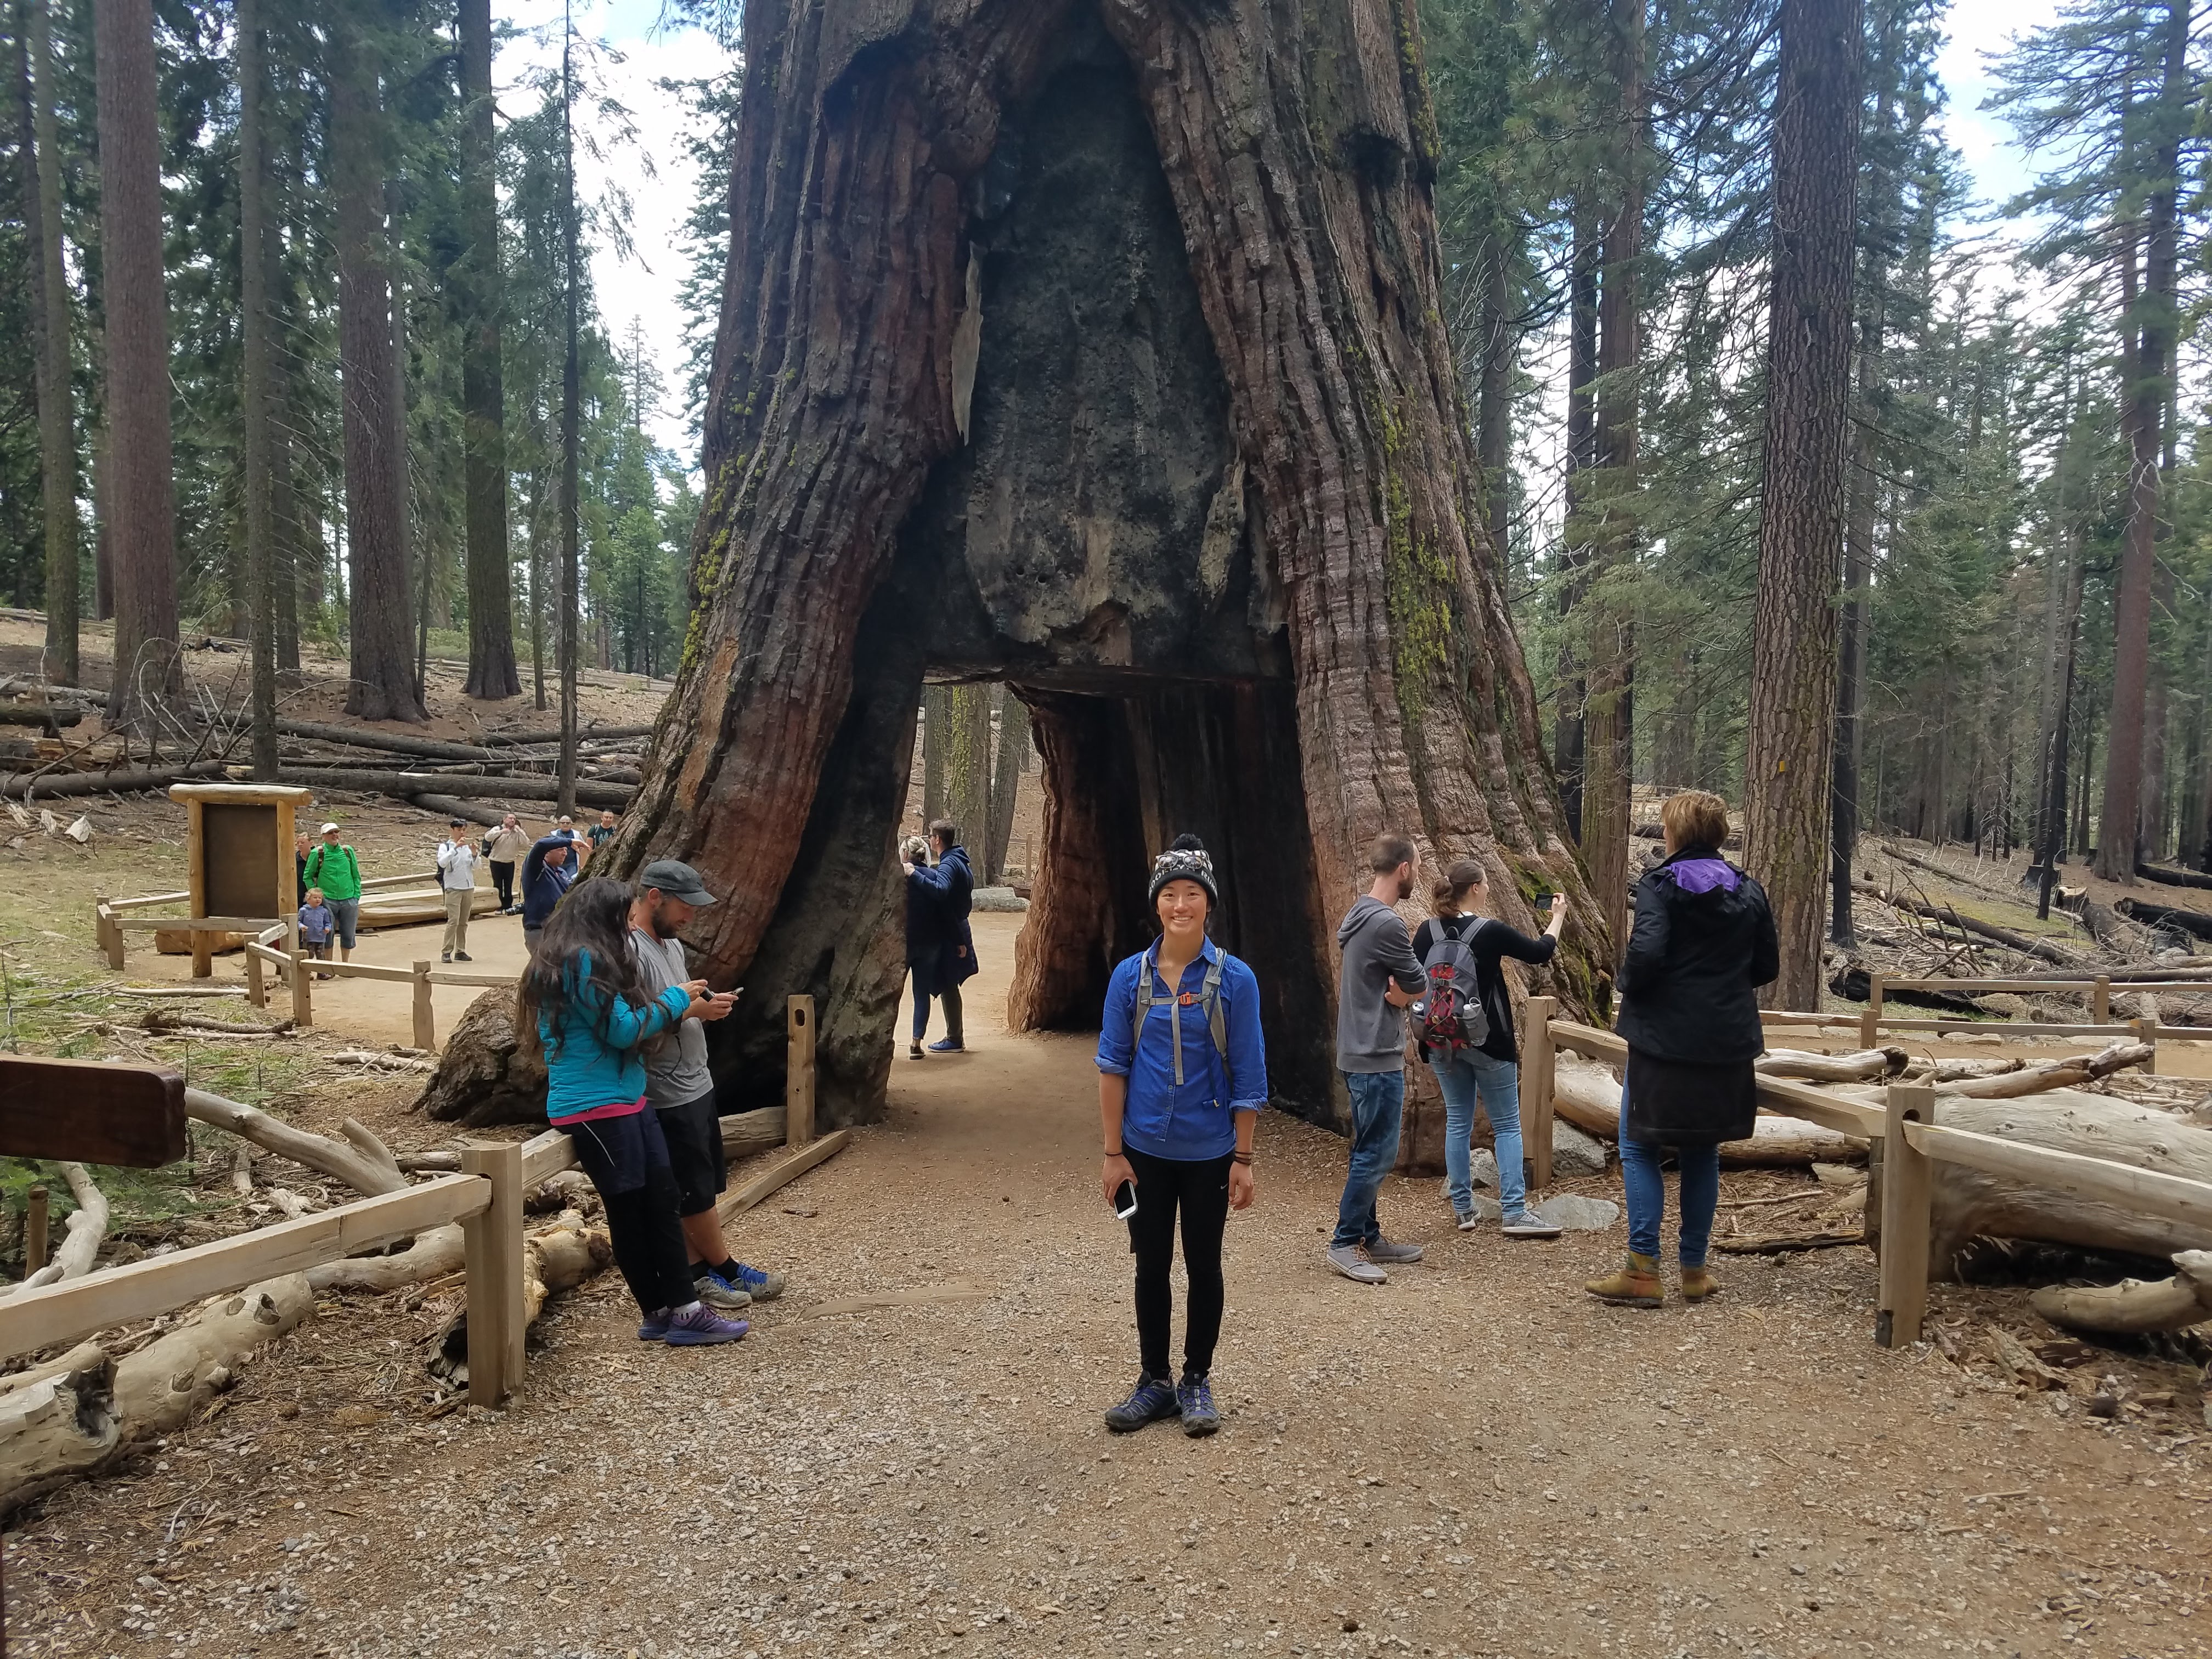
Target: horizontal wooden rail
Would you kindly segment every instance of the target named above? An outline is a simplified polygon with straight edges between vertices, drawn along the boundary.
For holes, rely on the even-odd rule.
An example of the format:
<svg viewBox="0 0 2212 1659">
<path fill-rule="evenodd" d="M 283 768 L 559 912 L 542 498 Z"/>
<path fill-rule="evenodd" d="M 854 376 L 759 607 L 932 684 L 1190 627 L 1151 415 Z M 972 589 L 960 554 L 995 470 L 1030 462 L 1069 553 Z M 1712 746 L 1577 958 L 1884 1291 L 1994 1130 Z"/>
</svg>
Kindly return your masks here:
<svg viewBox="0 0 2212 1659">
<path fill-rule="evenodd" d="M 104 901 L 112 911 L 121 912 L 188 902 L 191 896 L 188 890 L 125 898 L 112 898 Z"/>
<path fill-rule="evenodd" d="M 2002 1018 L 1893 1018 L 1884 1015 L 1874 1022 L 1876 1033 L 1960 1033 L 2026 1038 L 2101 1036 L 2116 1040 L 2127 1035 L 2135 1023 L 2120 1021 L 2067 1024 L 2009 1022 Z M 1763 1024 L 1783 1030 L 1847 1029 L 1864 1033 L 1864 1018 L 1854 1013 L 1818 1014 L 1771 1011 L 1760 1014 Z M 2154 1029 L 2159 1041 L 2212 1042 L 2212 1027 L 2160 1025 Z"/>
<path fill-rule="evenodd" d="M 1872 1139 L 1881 1135 L 1883 1118 L 1881 1109 L 1829 1094 L 1811 1084 L 1761 1075 L 1757 1078 L 1758 1097 L 1761 1108 L 1852 1136 Z M 1609 1061 L 1626 1061 L 1628 1046 L 1618 1034 L 1570 1021 L 1553 1019 L 1547 1024 L 1553 1046 Z"/>
<path fill-rule="evenodd" d="M 491 1202 L 490 1184 L 473 1176 L 454 1175 L 258 1230 L 250 1233 L 14 1295 L 0 1304 L 0 1358 L 9 1358 L 155 1315 L 272 1278 L 297 1272 L 482 1212 Z"/>
<path fill-rule="evenodd" d="M 1548 1024 L 1554 1045 L 1596 1059 L 1625 1062 L 1627 1057 L 1627 1043 L 1616 1033 L 1566 1020 L 1553 1019 Z"/>
<path fill-rule="evenodd" d="M 365 879 L 361 884 L 362 891 L 377 890 L 413 885 L 437 885 L 440 881 L 440 872 L 433 869 L 426 872 L 390 876 Z"/>
<path fill-rule="evenodd" d="M 1940 1122 L 1905 1124 L 1905 1136 L 1913 1148 L 1929 1158 L 2072 1194 L 2083 1198 L 2199 1226 L 2212 1225 L 2212 1183 L 2052 1148 L 2013 1141 L 1979 1133 L 1943 1127 Z"/>
<path fill-rule="evenodd" d="M 411 968 L 331 959 L 311 961 L 312 972 L 344 977 L 355 977 L 401 983 L 411 983 L 416 975 Z"/>
<path fill-rule="evenodd" d="M 520 982 L 520 973 L 505 973 L 490 969 L 450 969 L 441 967 L 430 969 L 427 976 L 432 984 L 484 987 L 513 987 Z"/>
<path fill-rule="evenodd" d="M 1916 979 L 1883 978 L 1887 989 L 2038 994 L 2087 994 L 2101 986 L 2114 993 L 2162 992 L 2185 994 L 2192 986 L 2201 986 L 2205 992 L 2212 994 L 2212 971 L 2202 981 L 2185 979 L 2148 981 L 2088 978 L 2071 980 L 1987 979 L 1935 977 Z"/>
<path fill-rule="evenodd" d="M 179 932 L 187 933 L 221 932 L 257 934 L 270 924 L 268 917 L 123 917 L 115 919 L 110 925 L 124 932 Z"/>
</svg>

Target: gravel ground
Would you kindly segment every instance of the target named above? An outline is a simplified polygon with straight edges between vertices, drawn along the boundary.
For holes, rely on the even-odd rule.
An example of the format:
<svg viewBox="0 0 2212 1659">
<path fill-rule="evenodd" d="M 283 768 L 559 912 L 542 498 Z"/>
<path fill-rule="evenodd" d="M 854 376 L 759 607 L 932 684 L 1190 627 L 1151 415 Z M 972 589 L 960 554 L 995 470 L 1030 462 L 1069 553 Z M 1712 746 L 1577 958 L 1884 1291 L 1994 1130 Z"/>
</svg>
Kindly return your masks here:
<svg viewBox="0 0 2212 1659">
<path fill-rule="evenodd" d="M 628 1302 L 611 1275 L 548 1310 L 526 1392 L 507 1412 L 428 1416 L 416 1336 L 432 1313 L 397 1298 L 337 1307 L 255 1363 L 216 1417 L 151 1451 L 133 1473 L 61 1492 L 9 1535 L 9 1631 L 19 1655 L 1548 1655 L 2212 1654 L 2212 1479 L 2202 1425 L 2178 1413 L 2094 1425 L 1921 1349 L 1889 1354 L 1871 1344 L 1875 1270 L 1863 1249 L 1724 1261 L 1717 1302 L 1645 1313 L 1597 1305 L 1577 1287 L 1623 1248 L 1621 1229 L 1542 1244 L 1452 1232 L 1436 1182 L 1392 1182 L 1385 1221 L 1431 1254 L 1376 1291 L 1329 1276 L 1321 1257 L 1345 1156 L 1336 1139 L 1284 1120 L 1262 1124 L 1260 1201 L 1229 1228 L 1230 1312 L 1215 1376 L 1227 1423 L 1217 1438 L 1190 1442 L 1169 1425 L 1114 1440 L 1097 1416 L 1135 1377 L 1126 1240 L 1097 1195 L 1090 1042 L 993 1029 L 1016 917 L 978 919 L 988 972 L 971 998 L 971 1054 L 896 1063 L 890 1120 L 739 1223 L 742 1255 L 791 1270 L 794 1288 L 738 1347 L 684 1352 L 637 1345 Z M 1972 1314 L 1996 1293 L 1948 1289 L 1937 1315 Z"/>
</svg>

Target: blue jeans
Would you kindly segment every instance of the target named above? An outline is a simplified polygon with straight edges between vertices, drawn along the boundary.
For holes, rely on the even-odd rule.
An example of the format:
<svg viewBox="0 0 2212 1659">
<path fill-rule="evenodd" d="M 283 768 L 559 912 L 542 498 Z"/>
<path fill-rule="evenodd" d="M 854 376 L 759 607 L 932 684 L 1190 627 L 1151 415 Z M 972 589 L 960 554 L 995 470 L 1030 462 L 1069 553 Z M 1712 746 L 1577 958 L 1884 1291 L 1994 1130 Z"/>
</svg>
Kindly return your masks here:
<svg viewBox="0 0 2212 1659">
<path fill-rule="evenodd" d="M 1709 1144 L 1676 1147 L 1680 1176 L 1679 1259 L 1685 1267 L 1704 1266 L 1717 1201 L 1719 1167 L 1717 1146 Z M 1619 1143 L 1630 1231 L 1629 1247 L 1632 1252 L 1656 1259 L 1660 1250 L 1660 1227 L 1664 1211 L 1664 1188 L 1660 1166 L 1663 1148 L 1658 1145 L 1635 1141 L 1623 1135 Z"/>
<path fill-rule="evenodd" d="M 1446 1105 L 1445 1157 L 1449 1196 L 1455 1212 L 1463 1216 L 1473 1209 L 1470 1141 L 1478 1096 L 1493 1128 L 1501 1203 L 1507 1217 L 1519 1216 L 1526 1203 L 1522 1132 L 1518 1108 L 1516 1062 L 1498 1060 L 1470 1048 L 1430 1062 Z"/>
<path fill-rule="evenodd" d="M 1382 1237 L 1376 1208 L 1378 1188 L 1396 1161 L 1401 1130 L 1405 1083 L 1402 1070 L 1382 1073 L 1344 1074 L 1352 1105 L 1353 1134 L 1348 1176 L 1331 1248 L 1361 1245 Z"/>
</svg>

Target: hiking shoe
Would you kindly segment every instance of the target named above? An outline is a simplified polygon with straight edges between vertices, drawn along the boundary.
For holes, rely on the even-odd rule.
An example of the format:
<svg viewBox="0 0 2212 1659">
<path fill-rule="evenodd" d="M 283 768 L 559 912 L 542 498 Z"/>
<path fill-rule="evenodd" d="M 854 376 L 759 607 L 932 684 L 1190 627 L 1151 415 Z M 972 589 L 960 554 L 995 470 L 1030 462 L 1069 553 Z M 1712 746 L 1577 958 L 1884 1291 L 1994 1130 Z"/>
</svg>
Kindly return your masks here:
<svg viewBox="0 0 2212 1659">
<path fill-rule="evenodd" d="M 1455 1212 L 1457 1230 L 1464 1232 L 1474 1231 L 1480 1224 L 1480 1218 L 1476 1213 L 1471 1211 Z"/>
<path fill-rule="evenodd" d="M 708 1306 L 726 1310 L 741 1310 L 750 1306 L 753 1297 L 744 1289 L 732 1284 L 720 1274 L 709 1269 L 702 1271 L 695 1276 L 695 1293 L 700 1301 Z"/>
<path fill-rule="evenodd" d="M 737 1341 L 745 1335 L 750 1328 L 746 1321 L 726 1321 L 702 1303 L 688 1311 L 669 1315 L 665 1340 L 670 1346 L 708 1346 Z"/>
<path fill-rule="evenodd" d="M 637 1331 L 638 1340 L 644 1342 L 664 1342 L 667 1337 L 670 1317 L 669 1310 L 665 1308 L 646 1315 Z"/>
<path fill-rule="evenodd" d="M 1219 1430 L 1220 1419 L 1211 1394 L 1210 1381 L 1206 1376 L 1187 1376 L 1176 1387 L 1175 1396 L 1186 1435 L 1195 1438 L 1210 1435 Z"/>
<path fill-rule="evenodd" d="M 442 963 L 452 963 L 453 957 L 451 952 L 441 953 L 441 960 Z"/>
<path fill-rule="evenodd" d="M 1367 1257 L 1372 1262 L 1392 1265 L 1418 1263 L 1424 1259 L 1424 1249 L 1418 1245 L 1394 1243 L 1378 1237 L 1364 1246 Z"/>
<path fill-rule="evenodd" d="M 1609 1276 L 1585 1282 L 1584 1291 L 1600 1299 L 1618 1304 L 1656 1308 L 1663 1304 L 1663 1286 L 1656 1258 L 1629 1251 L 1621 1267 Z"/>
<path fill-rule="evenodd" d="M 1388 1275 L 1383 1270 L 1361 1256 L 1353 1246 L 1332 1246 L 1327 1252 L 1327 1262 L 1334 1272 L 1356 1282 L 1367 1285 L 1381 1285 L 1388 1282 Z"/>
<path fill-rule="evenodd" d="M 732 1285 L 747 1292 L 752 1300 L 763 1303 L 778 1299 L 786 1289 L 786 1276 L 779 1272 L 758 1269 L 739 1261 Z"/>
<path fill-rule="evenodd" d="M 943 1054 L 954 1054 L 964 1052 L 964 1045 L 947 1038 L 928 1045 L 928 1051 L 932 1053 Z"/>
<path fill-rule="evenodd" d="M 1717 1281 L 1705 1265 L 1691 1266 L 1686 1264 L 1680 1269 L 1680 1288 L 1685 1303 L 1696 1304 L 1709 1298 L 1721 1288 Z"/>
<path fill-rule="evenodd" d="M 910 1057 L 918 1059 L 924 1057 L 925 1051 L 921 1043 L 916 1042 L 910 1044 Z"/>
<path fill-rule="evenodd" d="M 472 957 L 465 951 L 458 951 L 454 953 L 453 960 L 457 962 L 466 963 L 473 961 Z"/>
<path fill-rule="evenodd" d="M 1119 1434 L 1135 1431 L 1158 1419 L 1180 1414 L 1179 1390 L 1171 1386 L 1166 1379 L 1144 1376 L 1126 1401 L 1104 1412 L 1104 1420 L 1109 1430 Z"/>
<path fill-rule="evenodd" d="M 1544 1219 L 1534 1212 L 1524 1210 L 1519 1215 L 1505 1217 L 1501 1226 L 1502 1236 L 1512 1238 L 1550 1239 L 1560 1237 L 1564 1230 L 1559 1226 Z"/>
</svg>

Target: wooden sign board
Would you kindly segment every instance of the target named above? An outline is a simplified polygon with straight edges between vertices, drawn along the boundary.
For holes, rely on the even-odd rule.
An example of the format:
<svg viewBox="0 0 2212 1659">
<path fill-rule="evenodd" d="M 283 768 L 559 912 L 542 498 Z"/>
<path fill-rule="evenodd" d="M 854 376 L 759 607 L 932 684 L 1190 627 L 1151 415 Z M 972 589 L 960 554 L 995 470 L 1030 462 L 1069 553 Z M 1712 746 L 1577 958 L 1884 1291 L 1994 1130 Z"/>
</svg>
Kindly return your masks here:
<svg viewBox="0 0 2212 1659">
<path fill-rule="evenodd" d="M 188 1151 L 184 1079 L 172 1071 L 102 1062 L 0 1054 L 0 1155 L 150 1169 L 182 1159 Z"/>
<path fill-rule="evenodd" d="M 187 811 L 187 867 L 191 915 L 196 918 L 229 916 L 279 921 L 295 913 L 297 906 L 293 844 L 297 809 L 312 799 L 312 792 L 303 787 L 267 785 L 185 784 L 172 787 L 170 795 Z M 210 976 L 215 937 L 201 931 L 191 934 L 195 977 Z"/>
</svg>

